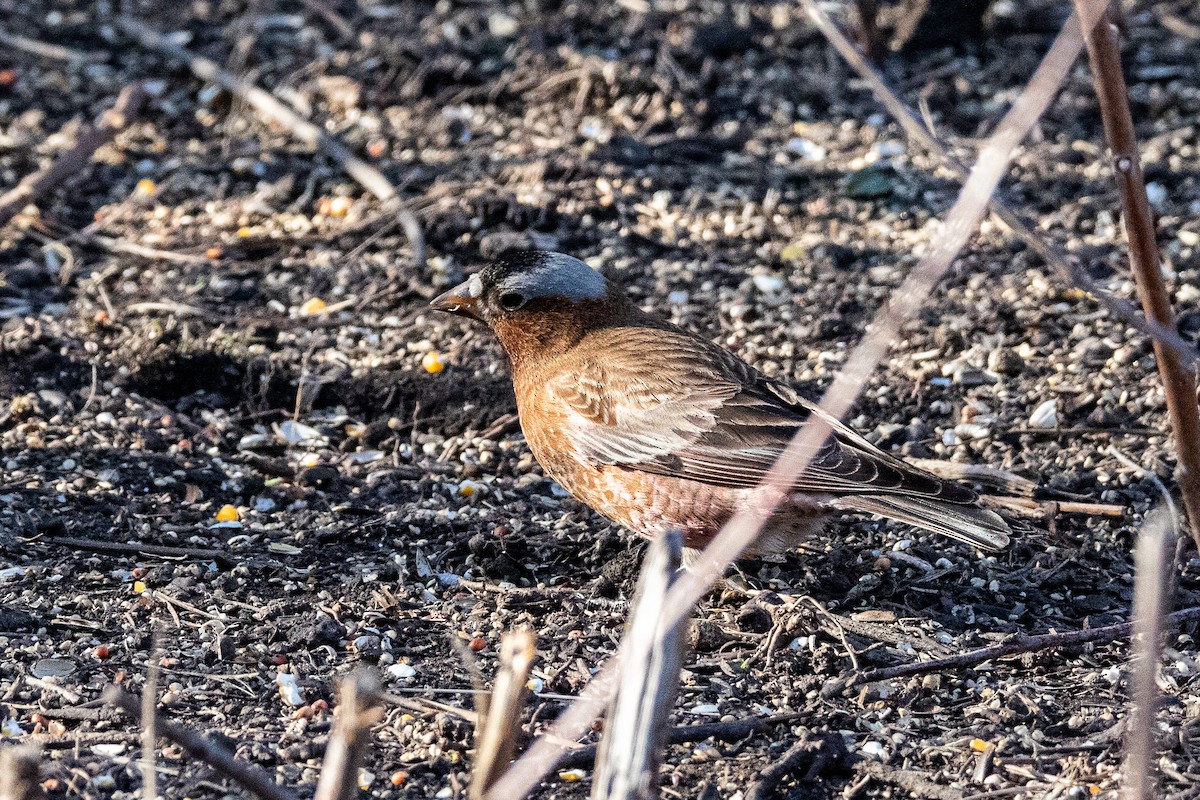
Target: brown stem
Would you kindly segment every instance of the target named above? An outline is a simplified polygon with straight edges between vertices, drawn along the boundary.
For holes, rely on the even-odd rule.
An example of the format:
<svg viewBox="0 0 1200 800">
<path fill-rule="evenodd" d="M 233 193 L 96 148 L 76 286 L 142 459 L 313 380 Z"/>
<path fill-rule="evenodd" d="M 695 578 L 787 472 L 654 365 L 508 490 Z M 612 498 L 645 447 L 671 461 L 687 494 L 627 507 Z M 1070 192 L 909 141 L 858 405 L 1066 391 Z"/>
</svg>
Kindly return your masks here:
<svg viewBox="0 0 1200 800">
<path fill-rule="evenodd" d="M 137 113 L 146 96 L 141 84 L 136 83 L 125 87 L 119 95 L 114 107 L 101 115 L 95 127 L 85 129 L 78 137 L 74 146 L 60 156 L 45 169 L 27 176 L 10 190 L 0 197 L 0 226 L 4 225 L 20 212 L 25 206 L 41 197 L 49 191 L 62 185 L 66 179 L 84 169 L 97 149 L 113 139 Z"/>
<path fill-rule="evenodd" d="M 1154 224 L 1140 164 L 1128 93 L 1121 66 L 1117 32 L 1110 17 L 1105 15 L 1091 29 L 1085 28 L 1085 42 L 1107 142 L 1113 158 L 1114 174 L 1121 197 L 1122 209 L 1129 246 L 1129 260 L 1143 308 L 1147 316 L 1165 328 L 1175 329 L 1174 315 L 1161 271 Z M 1180 489 L 1193 539 L 1200 549 L 1200 407 L 1197 402 L 1194 376 L 1174 351 L 1164 347 L 1156 340 L 1153 344 L 1172 428 L 1175 434 L 1177 455 L 1176 479 Z M 1074 0 L 1078 9 L 1084 0 Z"/>
</svg>

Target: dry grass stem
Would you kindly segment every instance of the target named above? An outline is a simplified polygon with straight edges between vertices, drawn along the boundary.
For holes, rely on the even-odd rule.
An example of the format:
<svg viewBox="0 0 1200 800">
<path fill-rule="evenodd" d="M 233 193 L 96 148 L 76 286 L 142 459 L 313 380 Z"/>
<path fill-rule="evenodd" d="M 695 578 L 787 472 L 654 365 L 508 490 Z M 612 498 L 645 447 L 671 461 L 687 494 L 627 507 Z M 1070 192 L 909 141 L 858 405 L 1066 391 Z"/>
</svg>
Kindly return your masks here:
<svg viewBox="0 0 1200 800">
<path fill-rule="evenodd" d="M 674 530 L 659 537 L 651 543 L 643 563 L 633 610 L 623 638 L 631 643 L 622 664 L 620 681 L 610 705 L 591 795 L 594 800 L 621 800 L 625 798 L 649 798 L 658 796 L 658 774 L 670 719 L 679 687 L 679 674 L 686 642 L 687 617 L 666 628 L 666 596 L 679 574 L 683 543 L 681 534 Z"/>
<path fill-rule="evenodd" d="M 1070 260 L 1000 198 L 993 195 L 991 202 L 992 211 L 1004 226 L 1027 245 L 1066 282 L 1083 289 L 1110 312 L 1150 338 L 1172 349 L 1188 365 L 1200 364 L 1200 353 L 1172 327 L 1163 325 L 1139 312 L 1131 303 L 1110 293 L 1098 284 L 1085 269 Z M 876 70 L 814 0 L 800 0 L 809 16 L 847 63 L 867 82 L 876 98 L 900 125 L 908 139 L 922 147 L 961 179 L 967 175 L 967 167 L 959 161 L 921 120 L 891 89 Z M 1102 12 L 1093 4 L 1089 6 L 1089 18 L 1095 19 Z"/>
<path fill-rule="evenodd" d="M 1133 655 L 1129 669 L 1132 703 L 1132 711 L 1126 743 L 1125 782 L 1123 797 L 1127 800 L 1150 800 L 1158 796 L 1156 788 L 1156 713 L 1159 699 L 1158 678 L 1164 621 L 1174 583 L 1172 569 L 1176 537 L 1172 527 L 1172 513 L 1161 507 L 1150 515 L 1140 533 L 1135 553 L 1135 584 L 1133 608 Z"/>
<path fill-rule="evenodd" d="M 502 640 L 499 656 L 499 664 L 490 695 L 480 695 L 486 705 L 479 713 L 475 759 L 468 796 L 472 800 L 485 797 L 488 790 L 510 765 L 522 730 L 522 712 L 528 692 L 527 684 L 536 654 L 536 639 L 532 631 L 526 629 L 508 632 Z"/>
<path fill-rule="evenodd" d="M 335 727 L 329 743 L 313 800 L 349 800 L 359 795 L 359 771 L 370 743 L 370 728 L 382 718 L 379 680 L 373 671 L 361 670 L 343 681 L 340 688 Z"/>
<path fill-rule="evenodd" d="M 10 745 L 0 750 L 0 800 L 42 800 L 45 796 L 40 781 L 40 752 L 37 747 Z"/>
</svg>

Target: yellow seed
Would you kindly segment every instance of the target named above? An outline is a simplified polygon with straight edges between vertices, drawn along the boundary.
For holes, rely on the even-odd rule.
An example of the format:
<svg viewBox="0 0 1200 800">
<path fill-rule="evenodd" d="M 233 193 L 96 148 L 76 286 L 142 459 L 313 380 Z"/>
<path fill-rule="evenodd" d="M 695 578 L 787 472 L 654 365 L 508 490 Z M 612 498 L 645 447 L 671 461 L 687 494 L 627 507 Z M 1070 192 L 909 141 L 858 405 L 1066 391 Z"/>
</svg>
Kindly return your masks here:
<svg viewBox="0 0 1200 800">
<path fill-rule="evenodd" d="M 227 503 L 219 509 L 216 515 L 217 522 L 230 522 L 239 520 L 240 515 L 236 507 Z"/>
<path fill-rule="evenodd" d="M 1092 784 L 1088 786 L 1088 790 L 1089 794 L 1094 796 L 1100 794 L 1102 790 L 1100 786 Z"/>
<path fill-rule="evenodd" d="M 253 232 L 251 228 L 247 226 L 243 226 L 237 230 L 236 235 L 241 238 L 248 238 L 252 236 Z"/>
<path fill-rule="evenodd" d="M 326 302 L 319 298 L 311 298 L 302 305 L 300 310 L 303 315 L 311 315 L 321 312 L 326 306 Z"/>
<path fill-rule="evenodd" d="M 574 782 L 582 780 L 586 776 L 586 772 L 580 769 L 572 769 L 559 773 L 559 778 L 566 782 Z"/>
<path fill-rule="evenodd" d="M 423 356 L 422 363 L 423 368 L 430 374 L 436 374 L 440 372 L 444 369 L 444 365 L 441 359 L 440 354 L 436 351 L 430 351 Z"/>
<path fill-rule="evenodd" d="M 981 752 L 985 751 L 988 746 L 988 742 L 978 738 L 976 738 L 971 741 L 971 748 L 976 751 Z"/>
<path fill-rule="evenodd" d="M 333 199 L 329 205 L 329 215 L 335 217 L 342 217 L 346 215 L 354 201 L 348 197 L 340 196 Z"/>
<path fill-rule="evenodd" d="M 464 483 L 458 488 L 458 493 L 461 497 L 468 498 L 473 496 L 476 491 L 475 487 L 469 483 Z"/>
<path fill-rule="evenodd" d="M 136 193 L 143 196 L 151 196 L 155 193 L 157 188 L 155 183 L 152 179 L 144 178 L 137 182 L 135 189 Z"/>
<path fill-rule="evenodd" d="M 140 594 L 146 591 L 146 586 L 144 582 L 139 580 L 134 582 L 132 587 L 135 594 Z"/>
</svg>

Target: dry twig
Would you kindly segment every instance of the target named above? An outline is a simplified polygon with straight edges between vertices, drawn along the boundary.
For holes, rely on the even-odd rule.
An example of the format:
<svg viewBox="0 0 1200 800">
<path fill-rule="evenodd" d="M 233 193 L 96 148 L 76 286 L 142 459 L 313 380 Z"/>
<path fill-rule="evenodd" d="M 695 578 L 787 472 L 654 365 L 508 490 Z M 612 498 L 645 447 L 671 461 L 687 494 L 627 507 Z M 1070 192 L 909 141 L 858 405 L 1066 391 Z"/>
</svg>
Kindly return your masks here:
<svg viewBox="0 0 1200 800">
<path fill-rule="evenodd" d="M 1135 589 L 1133 605 L 1133 656 L 1130 667 L 1132 714 L 1129 722 L 1126 749 L 1124 797 L 1128 800 L 1149 800 L 1157 796 L 1155 773 L 1156 752 L 1155 722 L 1159 696 L 1157 679 L 1161 655 L 1164 616 L 1173 582 L 1171 573 L 1172 557 L 1176 538 L 1171 525 L 1172 516 L 1168 509 L 1159 509 L 1150 516 L 1140 533 L 1135 554 Z"/>
<path fill-rule="evenodd" d="M 1129 244 L 1129 258 L 1136 285 L 1146 316 L 1165 328 L 1175 329 L 1174 315 L 1161 271 L 1154 224 L 1140 164 L 1128 93 L 1122 70 L 1116 30 L 1109 17 L 1101 17 L 1097 24 L 1085 29 L 1085 38 L 1092 75 L 1122 203 L 1122 212 Z M 1193 540 L 1200 549 L 1200 415 L 1192 366 L 1184 363 L 1177 353 L 1154 340 L 1154 348 L 1176 444 L 1177 458 L 1176 479 L 1180 489 Z M 1077 9 L 1083 0 L 1075 0 Z"/>
<path fill-rule="evenodd" d="M 669 721 L 678 691 L 680 669 L 686 641 L 686 617 L 667 627 L 664 603 L 671 587 L 678 576 L 682 557 L 683 538 L 679 531 L 671 531 L 652 541 L 643 563 L 634 607 L 623 638 L 632 643 L 622 664 L 620 682 L 610 705 L 591 796 L 595 800 L 621 800 L 625 798 L 649 798 L 657 796 L 658 773 Z"/>
<path fill-rule="evenodd" d="M 373 672 L 362 670 L 344 680 L 340 688 L 336 724 L 329 742 L 313 800 L 349 800 L 359 795 L 358 773 L 369 745 L 370 727 L 382 718 L 382 710 L 379 705 L 381 697 L 378 679 Z"/>
<path fill-rule="evenodd" d="M 517 742 L 521 735 L 521 714 L 528 691 L 527 684 L 536 652 L 536 641 L 533 632 L 527 629 L 508 632 L 502 640 L 499 656 L 499 664 L 490 695 L 480 695 L 481 703 L 477 725 L 477 742 L 475 760 L 468 797 L 473 800 L 485 797 L 488 790 L 511 763 Z"/>
<path fill-rule="evenodd" d="M 113 108 L 103 113 L 94 127 L 88 128 L 81 132 L 72 148 L 55 159 L 48 167 L 21 180 L 17 185 L 0 197 L 0 226 L 5 225 L 27 205 L 51 190 L 61 186 L 67 178 L 83 170 L 97 150 L 115 137 L 138 112 L 146 96 L 141 84 L 135 83 L 127 86 L 121 91 Z"/>
<path fill-rule="evenodd" d="M 117 26 L 143 46 L 184 64 L 201 80 L 215 83 L 257 111 L 262 117 L 283 127 L 299 140 L 323 152 L 335 161 L 356 181 L 379 200 L 395 206 L 397 215 L 412 246 L 414 262 L 419 269 L 425 266 L 425 244 L 420 222 L 401 202 L 397 191 L 390 181 L 376 168 L 356 156 L 342 143 L 311 122 L 303 118 L 269 92 L 223 69 L 213 61 L 193 54 L 164 35 L 131 18 L 117 18 Z"/>
<path fill-rule="evenodd" d="M 226 748 L 208 738 L 183 727 L 167 721 L 155 711 L 155 724 L 159 734 L 179 745 L 192 756 L 208 764 L 222 774 L 265 800 L 296 800 L 291 792 L 275 783 L 272 775 L 256 765 L 240 761 Z M 142 708 L 141 698 L 123 690 L 113 683 L 107 687 L 102 696 L 105 701 L 135 718 L 140 716 Z"/>
<path fill-rule="evenodd" d="M 1050 633 L 1030 636 L 1018 634 L 998 644 L 928 661 L 875 669 L 831 681 L 822 688 L 822 696 L 831 697 L 848 689 L 875 682 L 905 678 L 944 670 L 969 668 L 994 659 L 1089 643 L 1108 642 L 1130 635 L 1134 629 L 1134 623 L 1128 622 L 1107 626 L 1060 633 Z M 1172 624 L 1200 620 L 1200 606 L 1174 612 L 1165 619 Z"/>
</svg>

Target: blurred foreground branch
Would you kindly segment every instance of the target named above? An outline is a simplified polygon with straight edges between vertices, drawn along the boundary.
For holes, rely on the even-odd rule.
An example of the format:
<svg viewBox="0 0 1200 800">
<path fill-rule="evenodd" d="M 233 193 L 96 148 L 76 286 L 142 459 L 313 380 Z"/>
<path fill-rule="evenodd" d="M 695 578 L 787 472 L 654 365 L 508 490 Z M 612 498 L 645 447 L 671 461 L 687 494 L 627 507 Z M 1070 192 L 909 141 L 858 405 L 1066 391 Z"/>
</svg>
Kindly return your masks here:
<svg viewBox="0 0 1200 800">
<path fill-rule="evenodd" d="M 335 727 L 327 748 L 314 800 L 349 800 L 359 795 L 359 770 L 363 762 L 370 738 L 370 726 L 382 719 L 382 711 L 379 705 L 381 694 L 378 678 L 370 671 L 362 670 L 345 679 L 340 686 Z"/>
<path fill-rule="evenodd" d="M 620 682 L 610 705 L 591 794 L 592 800 L 619 800 L 657 797 L 659 768 L 679 684 L 679 676 L 686 640 L 687 617 L 668 625 L 664 602 L 678 575 L 682 557 L 683 539 L 679 531 L 669 531 L 652 541 L 643 563 L 633 610 L 624 635 L 632 645 L 622 663 Z"/>
</svg>

